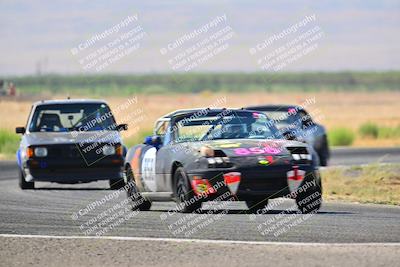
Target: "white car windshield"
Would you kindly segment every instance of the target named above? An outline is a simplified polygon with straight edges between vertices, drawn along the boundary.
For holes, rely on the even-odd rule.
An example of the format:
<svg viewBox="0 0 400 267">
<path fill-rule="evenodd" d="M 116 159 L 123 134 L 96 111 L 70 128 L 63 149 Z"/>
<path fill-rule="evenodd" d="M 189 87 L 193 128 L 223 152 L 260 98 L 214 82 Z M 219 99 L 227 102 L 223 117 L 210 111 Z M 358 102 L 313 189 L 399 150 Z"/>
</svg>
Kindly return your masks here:
<svg viewBox="0 0 400 267">
<path fill-rule="evenodd" d="M 228 114 L 210 114 L 193 118 L 184 118 L 178 121 L 176 129 L 176 141 L 179 142 L 196 141 L 226 139 L 264 139 L 269 138 L 276 139 L 280 138 L 280 136 L 272 121 L 269 120 L 264 114 L 256 112 L 240 111 L 233 111 Z"/>
<path fill-rule="evenodd" d="M 113 130 L 116 127 L 115 120 L 108 106 L 103 103 L 87 103 L 77 104 L 46 104 L 37 106 L 35 110 L 31 121 L 29 125 L 29 132 L 64 132 L 76 130 L 81 131 Z"/>
</svg>

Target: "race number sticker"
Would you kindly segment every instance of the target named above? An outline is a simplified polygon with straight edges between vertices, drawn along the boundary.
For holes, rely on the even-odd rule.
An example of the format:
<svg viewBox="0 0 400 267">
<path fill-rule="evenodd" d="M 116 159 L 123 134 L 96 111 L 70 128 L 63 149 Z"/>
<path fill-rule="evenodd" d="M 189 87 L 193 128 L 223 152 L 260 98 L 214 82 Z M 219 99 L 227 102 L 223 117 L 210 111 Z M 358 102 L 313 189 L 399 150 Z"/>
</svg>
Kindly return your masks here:
<svg viewBox="0 0 400 267">
<path fill-rule="evenodd" d="M 142 168 L 141 168 L 143 183 L 144 181 L 144 187 L 153 192 L 157 191 L 156 190 L 156 182 L 155 177 L 156 171 L 155 173 L 156 156 L 156 152 L 157 152 L 156 148 L 152 147 L 144 153 L 142 161 Z"/>
</svg>

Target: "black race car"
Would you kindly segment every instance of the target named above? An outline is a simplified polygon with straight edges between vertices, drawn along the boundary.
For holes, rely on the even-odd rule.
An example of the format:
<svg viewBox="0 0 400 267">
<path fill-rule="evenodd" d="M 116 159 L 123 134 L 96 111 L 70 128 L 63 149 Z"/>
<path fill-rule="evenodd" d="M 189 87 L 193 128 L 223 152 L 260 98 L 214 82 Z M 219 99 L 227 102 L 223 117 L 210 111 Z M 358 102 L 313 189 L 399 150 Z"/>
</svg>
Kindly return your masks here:
<svg viewBox="0 0 400 267">
<path fill-rule="evenodd" d="M 300 142 L 287 140 L 280 136 L 272 121 L 268 120 L 267 116 L 259 112 L 240 109 L 196 109 L 192 110 L 179 110 L 166 115 L 156 121 L 153 135 L 146 138 L 144 144 L 137 145 L 129 149 L 126 157 L 125 168 L 128 197 L 132 200 L 133 209 L 150 210 L 152 200 L 163 201 L 177 201 L 177 210 L 184 212 L 192 212 L 201 208 L 202 202 L 212 200 L 225 200 L 220 198 L 228 193 L 236 200 L 246 202 L 249 209 L 254 212 L 259 212 L 267 206 L 268 199 L 287 196 L 295 199 L 301 212 L 308 213 L 317 211 L 321 204 L 321 181 L 318 169 L 317 156 L 311 152 L 308 145 Z"/>
</svg>

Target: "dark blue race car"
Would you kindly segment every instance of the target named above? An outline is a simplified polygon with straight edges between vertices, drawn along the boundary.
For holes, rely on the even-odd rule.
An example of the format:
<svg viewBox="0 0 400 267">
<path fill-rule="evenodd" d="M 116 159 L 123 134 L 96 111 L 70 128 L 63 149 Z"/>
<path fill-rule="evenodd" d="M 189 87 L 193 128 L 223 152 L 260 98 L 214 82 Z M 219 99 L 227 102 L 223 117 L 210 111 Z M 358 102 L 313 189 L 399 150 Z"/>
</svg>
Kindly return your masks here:
<svg viewBox="0 0 400 267">
<path fill-rule="evenodd" d="M 294 105 L 261 105 L 259 106 L 252 106 L 246 107 L 246 109 L 260 111 L 267 115 L 270 119 L 274 120 L 276 126 L 284 137 L 290 140 L 296 140 L 310 144 L 318 154 L 321 167 L 322 166 L 327 166 L 330 155 L 326 128 L 315 122 L 307 111 L 302 107 Z"/>
</svg>

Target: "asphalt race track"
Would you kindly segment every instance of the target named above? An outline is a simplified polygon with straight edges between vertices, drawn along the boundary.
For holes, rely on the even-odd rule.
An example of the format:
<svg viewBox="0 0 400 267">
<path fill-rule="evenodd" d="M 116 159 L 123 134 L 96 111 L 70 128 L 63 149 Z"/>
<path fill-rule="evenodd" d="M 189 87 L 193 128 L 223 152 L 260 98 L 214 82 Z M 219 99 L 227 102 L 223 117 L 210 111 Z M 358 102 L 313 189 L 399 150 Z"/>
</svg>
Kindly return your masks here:
<svg viewBox="0 0 400 267">
<path fill-rule="evenodd" d="M 335 203 L 324 203 L 319 213 L 308 216 L 296 214 L 293 201 L 273 202 L 276 206 L 266 214 L 255 216 L 247 213 L 243 203 L 225 203 L 222 207 L 212 203 L 204 206 L 204 212 L 200 214 L 184 214 L 167 211 L 175 208 L 173 203 L 154 203 L 151 212 L 131 212 L 124 201 L 127 195 L 118 191 L 108 190 L 108 182 L 103 182 L 75 185 L 63 185 L 47 183 L 36 183 L 36 190 L 20 190 L 17 183 L 17 170 L 14 162 L 0 162 L 0 244 L 3 249 L 0 253 L 0 259 L 10 259 L 0 265 L 11 266 L 18 258 L 22 265 L 35 264 L 39 265 L 53 254 L 57 254 L 54 265 L 63 266 L 62 261 L 74 254 L 64 265 L 105 265 L 118 262 L 122 265 L 147 265 L 174 266 L 185 265 L 185 260 L 203 259 L 202 263 L 212 265 L 217 260 L 236 265 L 250 264 L 264 266 L 265 260 L 273 254 L 274 260 L 270 264 L 285 260 L 287 266 L 295 264 L 302 266 L 324 262 L 330 265 L 395 265 L 400 256 L 400 207 L 381 205 L 370 205 Z M 331 165 L 356 165 L 377 162 L 400 162 L 400 149 L 339 149 L 332 153 Z M 201 255 L 197 255 L 198 247 L 210 253 L 216 249 L 220 250 L 220 258 L 209 257 L 205 260 Z M 129 250 L 136 246 L 140 248 L 140 257 L 133 257 Z M 110 217 L 115 223 L 112 228 L 100 223 Z M 307 261 L 299 262 L 295 259 L 308 254 Z M 78 238 L 97 235 L 103 237 L 98 239 Z M 242 253 L 246 252 L 248 259 L 235 252 L 239 248 Z M 94 254 L 95 258 L 88 260 L 86 254 Z M 41 238 L 34 238 L 30 235 L 41 235 Z M 47 236 L 66 236 L 56 238 Z M 111 217 L 118 213 L 119 217 Z M 62 246 L 62 251 L 56 248 Z M 21 260 L 21 254 L 26 257 Z M 27 235 L 21 237 L 13 235 Z"/>
<path fill-rule="evenodd" d="M 331 166 L 346 165 L 360 165 L 374 163 L 400 163 L 400 148 L 338 148 L 331 151 L 331 158 L 329 163 Z"/>
</svg>

